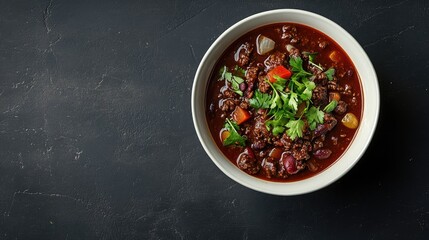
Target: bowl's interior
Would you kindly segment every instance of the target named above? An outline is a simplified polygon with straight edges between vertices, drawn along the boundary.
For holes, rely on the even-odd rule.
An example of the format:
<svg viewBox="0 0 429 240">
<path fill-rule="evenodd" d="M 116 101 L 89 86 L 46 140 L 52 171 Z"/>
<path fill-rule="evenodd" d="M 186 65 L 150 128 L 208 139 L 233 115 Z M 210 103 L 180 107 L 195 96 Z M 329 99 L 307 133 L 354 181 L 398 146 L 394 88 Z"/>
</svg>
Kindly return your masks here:
<svg viewBox="0 0 429 240">
<path fill-rule="evenodd" d="M 348 171 L 359 159 L 363 154 L 371 139 L 377 123 L 379 108 L 379 94 L 377 78 L 373 66 L 363 49 L 350 34 L 333 22 L 319 15 L 301 10 L 286 9 L 264 12 L 251 16 L 237 23 L 224 32 L 212 45 L 206 53 L 201 62 L 195 76 L 192 92 L 192 109 L 194 124 L 199 138 L 206 152 L 217 166 L 228 176 L 241 184 L 258 191 L 280 195 L 292 195 L 310 192 L 321 188 L 336 180 Z M 363 99 L 363 112 L 360 126 L 352 143 L 345 153 L 331 166 L 317 175 L 300 181 L 283 183 L 267 181 L 253 177 L 243 172 L 231 163 L 218 148 L 211 135 L 207 123 L 205 113 L 205 100 L 206 90 L 212 69 L 223 52 L 229 45 L 241 36 L 253 29 L 266 25 L 280 22 L 292 22 L 306 25 L 319 30 L 329 36 L 343 48 L 350 58 L 358 71 L 361 80 Z"/>
</svg>

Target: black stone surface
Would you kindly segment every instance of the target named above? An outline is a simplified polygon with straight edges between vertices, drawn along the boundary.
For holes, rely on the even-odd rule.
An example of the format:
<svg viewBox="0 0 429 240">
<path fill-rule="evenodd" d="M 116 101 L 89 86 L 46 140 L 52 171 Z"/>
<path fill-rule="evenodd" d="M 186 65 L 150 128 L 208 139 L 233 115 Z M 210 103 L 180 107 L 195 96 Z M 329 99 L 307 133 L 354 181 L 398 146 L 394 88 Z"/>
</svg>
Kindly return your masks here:
<svg viewBox="0 0 429 240">
<path fill-rule="evenodd" d="M 222 1 L 89 1 L 77 0 L 27 1 L 0 1 L 0 239 L 408 239 L 429 239 L 429 76 L 429 1 Z M 381 93 L 381 112 L 379 124 L 372 143 L 361 161 L 345 176 L 327 188 L 310 194 L 292 197 L 271 196 L 245 188 L 225 176 L 211 161 L 202 148 L 195 133 L 191 117 L 190 96 L 194 73 L 202 56 L 214 40 L 226 29 L 237 21 L 254 13 L 277 8 L 298 8 L 316 12 L 333 20 L 350 32 L 366 50 L 377 71 Z"/>
</svg>

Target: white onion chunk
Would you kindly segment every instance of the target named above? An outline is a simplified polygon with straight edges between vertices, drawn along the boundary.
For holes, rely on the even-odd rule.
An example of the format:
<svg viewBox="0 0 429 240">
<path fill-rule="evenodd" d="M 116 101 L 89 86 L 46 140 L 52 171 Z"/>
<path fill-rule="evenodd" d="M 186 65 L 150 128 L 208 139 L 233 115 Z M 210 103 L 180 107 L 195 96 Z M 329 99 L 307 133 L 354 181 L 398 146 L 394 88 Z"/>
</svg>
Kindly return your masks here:
<svg viewBox="0 0 429 240">
<path fill-rule="evenodd" d="M 274 49 L 275 45 L 275 42 L 271 39 L 260 34 L 259 34 L 257 38 L 256 39 L 257 52 L 259 55 L 263 55 L 269 52 Z"/>
</svg>

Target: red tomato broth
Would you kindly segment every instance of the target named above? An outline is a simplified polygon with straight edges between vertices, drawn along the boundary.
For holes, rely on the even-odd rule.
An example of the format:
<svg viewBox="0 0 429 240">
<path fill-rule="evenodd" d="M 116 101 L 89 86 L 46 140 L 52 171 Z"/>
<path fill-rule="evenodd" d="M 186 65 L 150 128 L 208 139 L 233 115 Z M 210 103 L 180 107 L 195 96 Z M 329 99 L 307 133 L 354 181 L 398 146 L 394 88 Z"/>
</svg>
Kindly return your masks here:
<svg viewBox="0 0 429 240">
<path fill-rule="evenodd" d="M 221 88 L 225 86 L 225 81 L 218 81 L 219 77 L 218 72 L 224 66 L 232 68 L 238 64 L 234 59 L 234 55 L 241 45 L 245 42 L 254 43 L 258 35 L 261 34 L 274 40 L 276 44 L 273 52 L 277 50 L 285 52 L 286 40 L 279 38 L 282 26 L 286 24 L 297 27 L 299 36 L 310 40 L 307 42 L 303 41 L 299 43 L 292 44 L 301 51 L 314 52 L 318 52 L 315 61 L 325 68 L 334 67 L 336 71 L 336 75 L 342 85 L 347 84 L 351 86 L 357 100 L 354 104 L 349 104 L 347 112 L 353 113 L 361 123 L 363 109 L 362 106 L 363 99 L 360 80 L 357 72 L 351 60 L 342 48 L 334 41 L 329 37 L 317 30 L 304 25 L 293 23 L 277 23 L 260 27 L 245 34 L 238 39 L 225 50 L 217 62 L 210 77 L 206 95 L 206 114 L 207 122 L 214 140 L 221 151 L 233 164 L 237 166 L 237 158 L 243 151 L 245 147 L 237 146 L 223 146 L 220 134 L 224 126 L 225 118 L 220 117 L 223 113 L 219 108 L 219 93 Z M 262 171 L 253 176 L 267 181 L 284 182 L 289 182 L 302 180 L 313 176 L 321 172 L 330 166 L 347 150 L 359 128 L 355 129 L 350 129 L 344 126 L 341 121 L 343 115 L 339 116 L 333 114 L 338 121 L 337 125 L 331 131 L 327 133 L 324 143 L 324 147 L 333 151 L 329 158 L 321 160 L 316 160 L 318 168 L 315 172 L 306 169 L 286 178 L 267 178 Z M 268 54 L 261 56 L 255 52 L 252 56 L 252 60 L 258 62 L 263 62 L 270 55 Z M 336 50 L 341 61 L 339 62 L 334 62 L 329 58 L 329 54 Z M 342 95 L 340 100 L 351 103 L 353 96 Z M 317 42 L 325 41 L 329 43 L 324 49 L 319 48 Z M 253 116 L 241 125 L 251 125 L 255 123 Z M 338 138 L 336 146 L 331 139 L 332 135 Z M 257 151 L 254 152 L 258 161 L 262 162 L 263 158 L 260 158 Z M 249 112 L 253 115 L 255 110 L 250 108 Z M 309 160 L 315 159 L 312 155 Z M 338 76 L 345 74 L 342 78 Z M 352 71 L 351 75 L 347 74 Z M 345 135 L 345 137 L 339 137 Z"/>
</svg>

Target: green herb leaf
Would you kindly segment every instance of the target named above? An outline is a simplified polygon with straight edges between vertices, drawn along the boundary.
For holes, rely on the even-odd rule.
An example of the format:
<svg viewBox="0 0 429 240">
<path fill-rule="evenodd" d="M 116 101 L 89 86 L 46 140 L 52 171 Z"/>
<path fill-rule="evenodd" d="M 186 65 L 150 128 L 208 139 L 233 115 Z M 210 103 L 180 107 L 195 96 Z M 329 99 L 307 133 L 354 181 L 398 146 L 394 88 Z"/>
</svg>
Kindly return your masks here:
<svg viewBox="0 0 429 240">
<path fill-rule="evenodd" d="M 288 105 L 292 110 L 297 111 L 298 107 L 298 95 L 296 93 L 292 92 L 291 92 L 288 103 Z"/>
<path fill-rule="evenodd" d="M 300 119 L 296 119 L 298 120 L 290 120 L 286 125 L 287 128 L 288 126 L 288 130 L 286 132 L 289 137 L 293 140 L 294 140 L 298 137 L 302 137 L 303 135 L 304 121 Z"/>
<path fill-rule="evenodd" d="M 262 93 L 258 90 L 256 90 L 252 99 L 249 100 L 250 106 L 257 109 L 261 109 L 259 108 L 265 109 L 270 108 L 271 101 L 271 97 L 269 94 L 263 93 Z"/>
<path fill-rule="evenodd" d="M 338 103 L 336 100 L 332 100 L 328 105 L 327 104 L 323 110 L 324 111 L 328 113 L 332 112 L 336 107 Z"/>
<path fill-rule="evenodd" d="M 240 90 L 239 85 L 239 84 L 244 82 L 244 79 L 238 76 L 234 76 L 232 73 L 227 71 L 227 67 L 225 65 L 220 71 L 221 75 L 220 80 L 224 80 L 225 79 L 229 82 L 231 83 L 231 87 L 234 92 L 241 96 L 243 96 L 243 92 Z"/>
<path fill-rule="evenodd" d="M 335 73 L 335 69 L 333 68 L 329 68 L 329 69 L 325 71 L 325 73 L 329 81 L 332 81 L 333 79 L 333 77 Z"/>
<path fill-rule="evenodd" d="M 273 87 L 274 87 L 279 91 L 284 91 L 286 84 L 286 82 L 287 80 L 280 77 L 276 75 L 274 75 L 274 77 L 276 80 L 276 82 L 272 83 Z"/>
<path fill-rule="evenodd" d="M 291 112 L 284 110 L 277 110 L 273 115 L 272 119 L 265 122 L 268 131 L 271 131 L 272 129 L 273 135 L 277 136 L 279 134 L 283 133 L 285 129 L 285 125 L 288 123 L 289 119 L 293 118 L 294 114 L 291 113 Z"/>
<path fill-rule="evenodd" d="M 314 130 L 315 129 L 317 124 L 319 123 L 319 124 L 323 123 L 324 119 L 324 112 L 313 106 L 307 111 L 307 112 L 305 115 L 307 119 L 310 129 L 310 130 Z"/>
<path fill-rule="evenodd" d="M 312 74 L 304 70 L 302 65 L 303 63 L 302 59 L 300 57 L 296 57 L 292 56 L 289 61 L 290 66 L 292 67 L 292 71 L 298 75 L 301 76 L 311 75 Z"/>
<path fill-rule="evenodd" d="M 227 117 L 225 124 L 225 128 L 229 131 L 230 135 L 223 141 L 223 145 L 226 146 L 234 144 L 238 145 L 245 146 L 246 137 L 245 136 L 241 136 L 237 131 L 239 130 L 239 126 L 235 122 L 230 120 Z"/>
<path fill-rule="evenodd" d="M 316 86 L 314 82 L 310 81 L 305 81 L 304 83 L 305 87 L 304 91 L 300 94 L 300 98 L 304 101 L 310 100 L 312 96 L 312 92 Z"/>
</svg>

